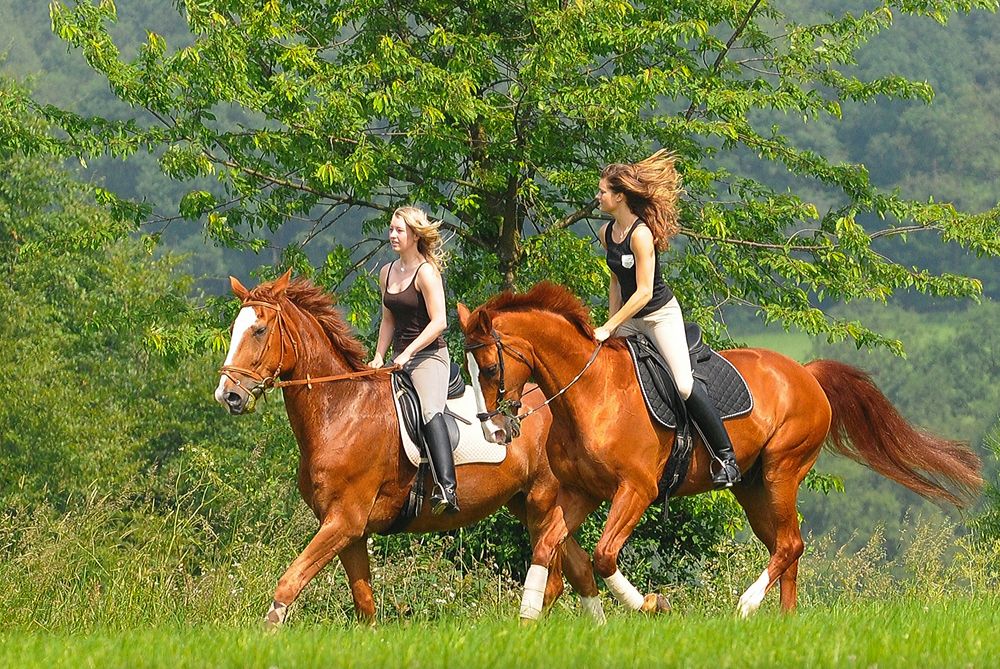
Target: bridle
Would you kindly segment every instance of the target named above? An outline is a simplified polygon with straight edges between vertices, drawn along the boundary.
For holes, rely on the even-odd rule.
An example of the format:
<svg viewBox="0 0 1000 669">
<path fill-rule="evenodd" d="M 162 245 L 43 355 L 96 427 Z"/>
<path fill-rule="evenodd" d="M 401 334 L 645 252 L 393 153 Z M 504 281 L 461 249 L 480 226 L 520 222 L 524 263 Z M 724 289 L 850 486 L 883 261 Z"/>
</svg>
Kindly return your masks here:
<svg viewBox="0 0 1000 669">
<path fill-rule="evenodd" d="M 368 369 L 329 376 L 315 377 L 307 376 L 303 379 L 279 380 L 283 367 L 286 351 L 286 330 L 288 330 L 288 339 L 296 360 L 298 359 L 298 340 L 280 305 L 262 300 L 247 300 L 242 303 L 241 308 L 257 306 L 274 310 L 276 314 L 275 323 L 269 338 L 276 334 L 279 338 L 279 360 L 276 369 L 265 376 L 255 371 L 269 346 L 263 347 L 249 369 L 232 365 L 224 365 L 218 372 L 228 378 L 237 386 L 245 388 L 252 398 L 259 398 L 268 389 L 304 385 L 310 390 L 313 384 L 352 379 L 393 372 L 399 369 L 398 364 L 376 369 Z M 256 381 L 255 385 L 249 387 L 231 374 L 245 375 Z"/>
<path fill-rule="evenodd" d="M 274 371 L 266 376 L 256 371 L 265 353 L 269 350 L 270 346 L 263 346 L 249 369 L 233 365 L 225 365 L 219 369 L 219 373 L 228 378 L 237 386 L 245 388 L 250 395 L 258 398 L 267 390 L 275 385 L 281 373 L 286 351 L 285 334 L 286 323 L 281 306 L 270 302 L 258 300 L 247 300 L 242 303 L 241 308 L 258 306 L 276 311 L 275 325 L 269 335 L 269 339 L 277 334 L 279 341 L 279 361 Z M 256 382 L 253 386 L 246 385 L 238 378 L 233 377 L 233 373 L 248 377 Z M 298 355 L 298 343 L 296 337 L 289 337 L 291 344 L 291 348 L 297 359 Z"/>
<path fill-rule="evenodd" d="M 578 381 L 594 362 L 604 342 L 599 342 L 587 362 L 578 374 L 566 385 L 540 405 L 522 414 L 516 413 L 522 406 L 520 399 L 507 399 L 506 394 L 504 354 L 505 350 L 523 362 L 530 370 L 533 366 L 524 355 L 508 344 L 503 343 L 499 333 L 492 327 L 490 333 L 497 351 L 499 382 L 498 386 L 497 405 L 494 410 L 480 413 L 476 416 L 482 423 L 498 415 L 502 415 L 507 419 L 510 429 L 507 438 L 508 442 L 520 434 L 520 422 L 524 419 L 541 409 L 563 394 Z M 466 343 L 465 350 L 469 352 L 488 346 L 490 342 L 481 342 L 473 344 Z"/>
</svg>

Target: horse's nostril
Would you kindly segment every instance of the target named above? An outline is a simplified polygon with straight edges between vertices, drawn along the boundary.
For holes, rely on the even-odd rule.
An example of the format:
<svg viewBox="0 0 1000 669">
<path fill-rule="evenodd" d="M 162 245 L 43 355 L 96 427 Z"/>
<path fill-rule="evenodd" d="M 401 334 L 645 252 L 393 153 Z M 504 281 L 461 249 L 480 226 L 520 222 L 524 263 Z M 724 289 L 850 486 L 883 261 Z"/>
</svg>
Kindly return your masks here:
<svg viewBox="0 0 1000 669">
<path fill-rule="evenodd" d="M 239 394 L 235 392 L 231 391 L 225 394 L 225 399 L 226 403 L 232 406 L 238 406 L 241 402 L 241 398 Z"/>
</svg>

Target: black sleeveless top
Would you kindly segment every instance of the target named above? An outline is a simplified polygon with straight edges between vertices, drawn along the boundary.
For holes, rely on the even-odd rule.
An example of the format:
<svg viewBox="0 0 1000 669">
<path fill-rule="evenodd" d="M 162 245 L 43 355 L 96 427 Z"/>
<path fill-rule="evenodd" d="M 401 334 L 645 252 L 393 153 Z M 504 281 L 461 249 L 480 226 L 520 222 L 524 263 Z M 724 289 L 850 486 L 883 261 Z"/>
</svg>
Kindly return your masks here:
<svg viewBox="0 0 1000 669">
<path fill-rule="evenodd" d="M 618 280 L 621 289 L 622 305 L 637 291 L 635 260 L 631 246 L 631 237 L 637 226 L 645 224 L 641 219 L 637 219 L 630 229 L 621 243 L 614 243 L 612 233 L 613 223 L 609 223 L 605 230 L 605 239 L 607 251 L 606 258 L 606 263 Z M 634 317 L 641 317 L 654 312 L 669 302 L 674 297 L 671 290 L 664 282 L 660 271 L 659 254 L 654 250 L 654 263 L 652 295 L 648 303 L 637 312 Z"/>
<path fill-rule="evenodd" d="M 392 344 L 394 353 L 398 355 L 417 338 L 430 322 L 430 318 L 423 295 L 416 289 L 415 284 L 416 278 L 423 264 L 419 265 L 407 287 L 397 293 L 392 293 L 388 291 L 389 278 L 394 260 L 389 269 L 386 280 L 386 288 L 381 303 L 392 313 L 394 321 L 394 331 Z M 447 345 L 443 337 L 439 336 L 422 350 L 432 351 Z"/>
</svg>

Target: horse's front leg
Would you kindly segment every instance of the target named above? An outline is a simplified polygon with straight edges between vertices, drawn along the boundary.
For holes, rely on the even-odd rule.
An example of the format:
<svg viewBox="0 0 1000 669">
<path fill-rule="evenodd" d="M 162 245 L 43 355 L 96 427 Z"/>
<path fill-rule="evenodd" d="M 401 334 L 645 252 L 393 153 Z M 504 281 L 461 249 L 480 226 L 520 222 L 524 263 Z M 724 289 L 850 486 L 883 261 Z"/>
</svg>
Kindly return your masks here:
<svg viewBox="0 0 1000 669">
<path fill-rule="evenodd" d="M 363 528 L 352 528 L 343 521 L 344 515 L 333 513 L 327 515 L 327 519 L 307 546 L 294 561 L 279 580 L 270 609 L 265 617 L 265 628 L 274 629 L 283 623 L 287 615 L 288 606 L 297 598 L 304 587 L 329 561 L 346 547 L 360 539 L 363 534 Z"/>
<path fill-rule="evenodd" d="M 532 519 L 531 528 L 533 546 L 531 563 L 525 581 L 520 612 L 521 622 L 530 622 L 537 619 L 543 611 L 550 578 L 549 568 L 553 562 L 556 552 L 571 533 L 577 528 L 596 505 L 589 500 L 570 494 L 563 490 L 559 494 L 555 505 L 548 510 L 541 519 Z M 582 575 L 573 586 L 584 583 L 586 579 L 585 571 L 575 564 L 576 573 Z M 584 596 L 591 594 L 596 595 L 596 586 L 593 592 L 584 587 L 582 592 Z M 571 562 L 576 556 L 569 554 Z M 593 579 L 591 571 L 589 579 Z"/>
<path fill-rule="evenodd" d="M 619 553 L 645 511 L 653 500 L 657 491 L 655 484 L 640 487 L 627 484 L 620 486 L 613 498 L 605 527 L 595 549 L 594 558 L 594 567 L 619 602 L 631 609 L 648 613 L 668 611 L 670 607 L 665 598 L 655 593 L 644 596 L 631 584 L 619 570 L 618 565 Z"/>
<path fill-rule="evenodd" d="M 376 609 L 371 584 L 370 561 L 366 536 L 362 537 L 344 548 L 339 554 L 340 559 L 344 567 L 353 598 L 356 620 L 374 626 Z"/>
</svg>

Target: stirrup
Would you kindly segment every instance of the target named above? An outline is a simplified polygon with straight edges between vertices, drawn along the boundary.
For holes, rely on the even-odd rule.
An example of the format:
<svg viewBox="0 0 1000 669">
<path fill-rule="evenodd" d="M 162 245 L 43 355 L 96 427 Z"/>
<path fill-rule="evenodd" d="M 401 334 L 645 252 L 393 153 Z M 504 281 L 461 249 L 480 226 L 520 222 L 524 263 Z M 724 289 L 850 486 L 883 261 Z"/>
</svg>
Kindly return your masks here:
<svg viewBox="0 0 1000 669">
<path fill-rule="evenodd" d="M 456 495 L 453 493 L 450 499 L 444 487 L 440 484 L 436 484 L 433 492 L 431 496 L 431 511 L 432 515 L 441 515 L 445 513 L 452 514 L 457 514 L 460 510 L 457 503 Z"/>
<path fill-rule="evenodd" d="M 728 462 L 712 458 L 713 461 L 719 463 L 719 470 L 711 474 L 711 478 L 713 483 L 717 489 L 726 489 L 731 487 L 742 479 L 742 474 L 734 460 Z"/>
</svg>

